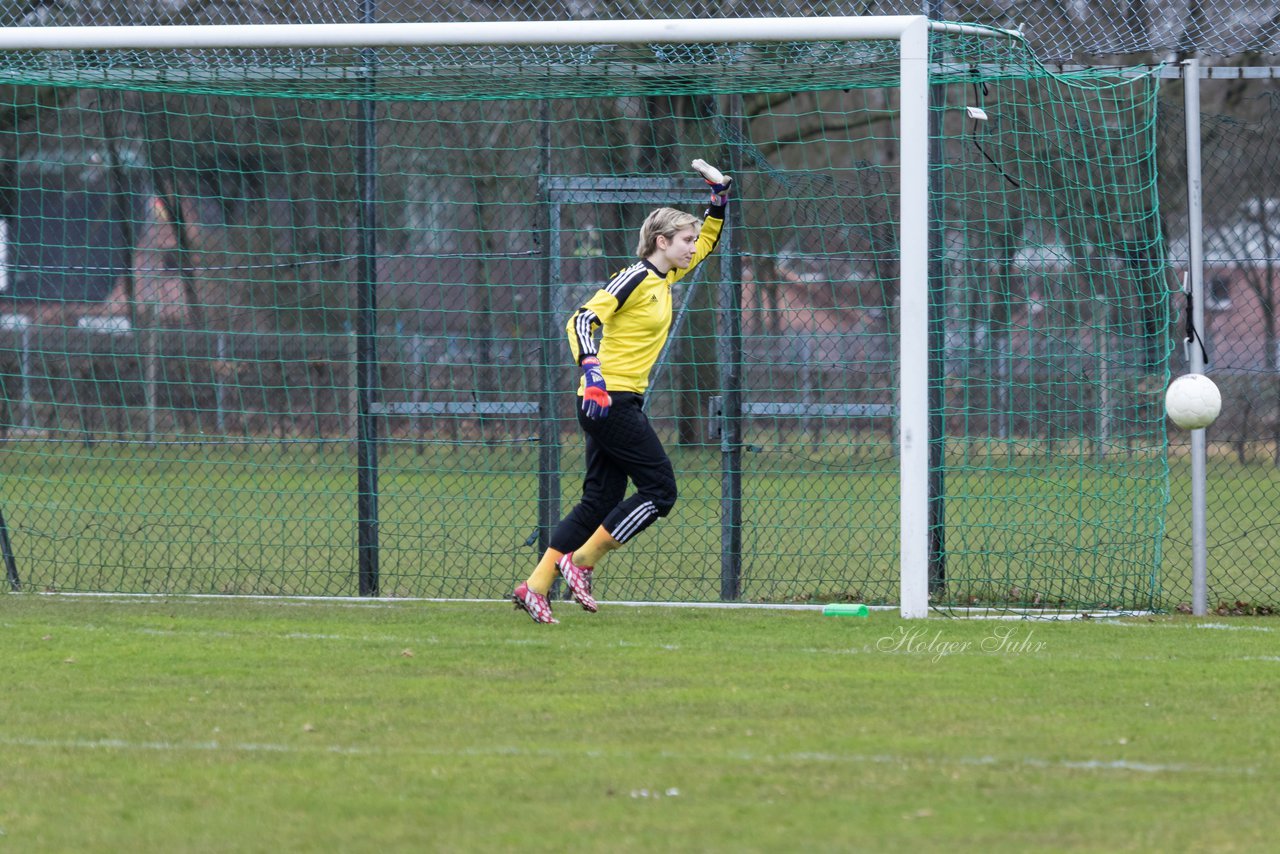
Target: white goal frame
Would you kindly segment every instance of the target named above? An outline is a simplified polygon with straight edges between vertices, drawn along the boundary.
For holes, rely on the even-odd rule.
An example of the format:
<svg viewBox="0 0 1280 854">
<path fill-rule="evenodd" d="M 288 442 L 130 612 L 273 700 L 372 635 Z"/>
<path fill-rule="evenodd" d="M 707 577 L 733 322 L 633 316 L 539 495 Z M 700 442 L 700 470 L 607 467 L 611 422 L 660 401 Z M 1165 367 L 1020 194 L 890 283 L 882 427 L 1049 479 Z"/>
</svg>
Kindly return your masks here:
<svg viewBox="0 0 1280 854">
<path fill-rule="evenodd" d="M 900 478 L 900 613 L 905 619 L 928 616 L 929 528 L 929 376 L 928 328 L 930 212 L 929 172 L 930 34 L 936 32 L 1019 35 L 1010 31 L 929 21 L 925 16 L 836 16 L 756 19 L 703 19 L 499 22 L 51 27 L 0 27 L 0 51 L 357 48 L 457 46 L 767 42 L 893 40 L 899 43 L 900 85 L 899 162 L 901 166 L 899 211 L 900 231 L 900 357 L 899 442 Z"/>
</svg>

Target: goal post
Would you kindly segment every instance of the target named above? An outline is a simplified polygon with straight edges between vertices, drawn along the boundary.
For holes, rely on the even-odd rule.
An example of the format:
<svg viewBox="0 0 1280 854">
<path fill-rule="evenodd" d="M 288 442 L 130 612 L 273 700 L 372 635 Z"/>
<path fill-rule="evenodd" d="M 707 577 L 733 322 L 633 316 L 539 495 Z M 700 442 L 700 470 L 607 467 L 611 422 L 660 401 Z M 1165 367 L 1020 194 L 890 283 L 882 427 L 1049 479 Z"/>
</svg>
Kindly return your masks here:
<svg viewBox="0 0 1280 854">
<path fill-rule="evenodd" d="M 818 465 L 856 472 L 868 428 L 874 433 L 891 413 L 896 464 L 896 591 L 873 588 L 830 567 L 858 561 L 867 538 L 857 511 L 833 511 L 839 499 L 815 496 L 822 520 L 798 539 L 831 537 L 816 553 L 824 566 L 804 581 L 815 599 L 846 596 L 895 603 L 903 617 L 923 617 L 941 601 L 929 590 L 931 448 L 959 445 L 960 457 L 942 464 L 972 469 L 968 454 L 999 444 L 1010 460 L 1045 452 L 1072 459 L 1073 481 L 1047 513 L 1080 509 L 1094 477 L 1106 482 L 1099 504 L 1112 502 L 1110 472 L 1088 471 L 1076 458 L 1093 452 L 1082 415 L 1093 404 L 1080 397 L 1080 412 L 1044 416 L 1034 408 L 1054 399 L 1062 353 L 1047 355 L 1034 349 L 1046 341 L 1057 347 L 1064 332 L 1035 331 L 1034 308 L 1076 273 L 1093 278 L 1101 292 L 1085 298 L 1070 293 L 1053 309 L 1077 318 L 1090 299 L 1104 306 L 1089 318 L 1116 317 L 1125 330 L 1079 337 L 1107 363 L 1104 378 L 1131 369 L 1129 328 L 1147 297 L 1124 291 L 1128 275 L 1146 289 L 1159 250 L 1143 243 L 1143 233 L 1107 234 L 1106 217 L 1149 213 L 1141 207 L 1142 186 L 1125 196 L 1125 186 L 1145 174 L 1147 154 L 1126 150 L 1120 166 L 1055 138 L 1047 147 L 1035 139 L 1046 132 L 1070 134 L 1092 120 L 1102 129 L 1097 144 L 1127 146 L 1142 135 L 1146 94 L 1083 76 L 1056 89 L 1013 32 L 931 21 L 920 16 L 567 22 L 0 28 L 0 84 L 137 94 L 135 107 L 101 121 L 100 137 L 90 147 L 106 152 L 108 193 L 118 200 L 132 168 L 147 175 L 163 222 L 177 246 L 168 248 L 188 298 L 233 326 L 250 315 L 249 303 L 262 298 L 274 306 L 270 315 L 256 314 L 239 350 L 192 344 L 213 330 L 192 328 L 192 311 L 172 321 L 184 363 L 208 364 L 218 420 L 229 390 L 242 401 L 241 430 L 246 443 L 277 429 L 282 408 L 268 400 L 276 364 L 287 374 L 292 363 L 253 352 L 296 314 L 312 319 L 311 303 L 340 298 L 339 279 L 306 278 L 300 265 L 336 265 L 393 253 L 393 241 L 415 272 L 397 284 L 417 293 L 368 314 L 378 341 L 366 355 L 382 362 L 308 381 L 316 410 L 310 413 L 318 446 L 364 442 L 359 469 L 378 468 L 377 446 L 431 448 L 436 441 L 470 455 L 476 452 L 458 430 L 462 418 L 475 418 L 484 443 L 494 424 L 537 419 L 539 443 L 556 443 L 571 422 L 551 410 L 565 396 L 550 387 L 547 354 L 556 346 L 544 321 L 533 348 L 539 365 L 505 364 L 530 331 L 506 306 L 524 304 L 521 257 L 570 252 L 576 269 L 600 275 L 590 258 L 617 260 L 617 252 L 583 244 L 522 249 L 494 237 L 502 227 L 486 206 L 523 220 L 537 189 L 524 197 L 486 196 L 545 173 L 548 156 L 591 161 L 620 174 L 671 172 L 702 146 L 741 159 L 736 204 L 749 214 L 732 251 L 751 261 L 748 301 L 759 311 L 764 332 L 749 358 L 761 386 L 742 385 L 742 395 L 759 398 L 733 415 L 748 427 L 743 445 L 772 430 L 777 447 L 801 460 L 805 441 Z M 1107 569 L 1100 585 L 1085 567 L 1065 582 L 1034 558 L 1031 571 L 1014 568 L 1017 550 L 1035 539 L 1021 514 L 1041 512 L 1040 497 L 1010 515 L 1008 535 L 993 536 L 989 521 L 958 514 L 971 536 L 947 539 L 966 566 L 948 572 L 947 602 L 1042 606 L 1047 593 L 1066 606 L 1150 605 L 1156 555 L 1091 552 Z M 485 543 L 494 533 L 463 521 L 436 530 L 425 516 L 392 523 L 377 515 L 394 502 L 361 496 L 358 524 L 361 555 L 383 551 L 396 560 L 376 560 L 360 574 L 360 591 L 419 594 L 440 589 L 394 568 L 390 584 L 379 582 L 376 568 L 413 564 L 413 545 L 442 540 Z M 354 176 L 357 144 L 340 138 L 352 120 L 334 103 L 378 102 L 399 107 L 380 137 L 394 155 L 394 200 L 365 198 Z M 68 394 L 51 367 L 38 408 L 45 427 L 23 428 L 61 454 Z M 769 510 L 793 499 L 769 493 L 789 478 L 824 496 L 802 465 L 794 471 L 779 463 L 754 475 L 769 497 L 740 523 L 769 527 Z M 1003 479 L 1023 477 L 1025 464 L 991 464 L 1001 485 L 956 495 L 971 515 L 1008 510 Z M 829 322 L 838 331 L 822 337 L 823 356 L 787 357 L 793 390 L 775 384 L 773 362 L 798 334 L 812 340 L 812 325 Z M 943 373 L 951 352 L 937 352 L 931 332 L 959 323 L 968 337 L 967 364 L 983 363 L 983 375 Z M 394 213 L 396 229 L 368 224 L 377 239 L 356 239 L 341 217 L 348 197 Z M 492 521 L 524 516 L 518 502 L 499 493 L 508 463 L 486 458 L 484 496 L 494 512 L 479 514 Z M 734 118 L 759 124 L 774 136 L 764 147 L 719 114 L 717 99 L 737 92 L 759 95 L 757 109 Z M 844 377 L 885 341 L 893 340 L 893 382 L 876 380 L 860 391 Z M 965 110 L 970 85 L 1009 91 L 987 97 L 1007 99 L 994 138 Z M 711 395 L 695 365 L 705 332 L 684 332 L 688 370 L 653 392 Z M 1140 444 L 1159 431 L 1145 408 L 1131 418 L 1130 436 L 1111 410 L 1097 420 L 1107 442 L 1138 437 Z M 1094 532 L 1114 531 L 1119 513 L 1083 509 L 1070 542 L 1053 546 L 1079 553 Z M 636 576 L 628 598 L 694 597 L 705 584 L 681 569 L 664 578 L 674 593 L 655 592 Z M 445 293 L 464 274 L 467 306 L 434 330 L 433 306 L 423 293 Z M 1017 253 L 1071 241 L 1067 273 L 1048 274 Z M 931 390 L 956 385 L 954 398 L 943 398 L 961 436 L 931 436 Z M 328 417 L 354 400 L 358 424 L 388 421 L 389 437 L 372 427 L 358 437 L 333 435 L 348 418 Z M 1075 125 L 1054 131 L 1036 96 L 1065 99 Z M 92 398 L 130 424 L 128 395 L 93 385 Z M 798 597 L 787 583 L 768 575 L 744 593 L 746 598 Z M 331 319 L 303 331 L 288 346 L 329 346 Z M 182 427 L 176 414 L 169 431 L 176 446 L 200 442 L 208 426 Z M 1072 196 L 1056 208 L 1053 193 L 1079 193 L 1091 181 L 1102 193 L 1080 210 Z M 262 135 L 283 134 L 241 145 L 229 123 L 242 117 Z M 432 495 L 432 501 L 453 501 L 455 488 L 402 487 L 410 504 L 416 495 Z M 624 242 L 629 212 L 602 212 L 614 220 L 606 242 Z M 327 505 L 306 524 L 341 528 L 341 512 Z M 815 418 L 845 439 L 816 443 L 806 436 Z M 288 582 L 267 587 L 280 593 L 310 584 L 302 560 Z M 497 154 L 520 151 L 513 160 L 466 167 L 487 146 Z M 761 563 L 783 552 L 784 533 L 758 544 Z M 521 103 L 566 103 L 563 119 L 520 107 Z M 521 569 L 498 570 L 483 592 L 499 592 Z M 980 299 L 964 289 L 984 277 L 1004 283 Z M 442 134 L 428 144 L 403 130 L 416 121 Z M 674 564 L 708 563 L 693 541 Z M 186 97 L 206 98 L 208 113 L 184 114 Z M 337 358 L 300 355 L 298 365 L 338 365 Z M 242 214 L 257 192 L 272 211 Z M 53 107 L 33 113 L 30 128 L 54 119 Z M 468 201 L 450 197 L 446 188 L 467 181 Z M 518 368 L 518 388 L 503 387 L 497 377 Z M 707 289 L 747 311 L 730 288 Z M 796 309 L 787 301 L 823 297 L 792 319 Z M 1124 537 L 1145 537 L 1150 511 Z M 437 271 L 457 261 L 476 267 L 471 273 Z M 301 126 L 287 139 L 271 117 Z M 940 258 L 947 281 L 930 281 L 932 265 Z M 1130 123 L 1111 139 L 1110 123 L 1117 114 Z M 161 333 L 151 333 L 148 353 L 165 349 Z M 943 116 L 941 137 L 932 138 L 930 116 Z M 317 391 L 356 383 L 355 395 Z M 789 334 L 776 328 L 781 314 L 796 321 Z M 1160 357 L 1145 359 L 1142 371 L 1159 373 Z M 1011 314 L 1013 301 L 1025 301 L 1025 321 Z M 805 288 L 816 281 L 831 291 L 828 299 Z M 536 125 L 542 130 L 513 142 L 510 135 Z M 151 356 L 149 377 L 170 360 Z M 1032 587 L 1036 601 L 1021 602 L 1020 586 Z M 634 139 L 644 139 L 644 151 L 624 153 Z M 657 417 L 673 423 L 688 413 L 672 411 Z M 891 128 L 890 135 L 877 140 L 875 122 Z M 459 463 L 458 477 L 474 472 L 474 463 Z M 47 587 L 75 587 L 80 582 L 47 581 Z M 1093 380 L 1072 380 L 1072 396 Z M 858 499 L 869 515 L 879 499 Z M 420 237 L 421 230 L 466 237 Z M 329 212 L 315 199 L 334 194 Z M 878 291 L 870 303 L 853 291 Z M 607 116 L 592 99 L 613 103 Z M 207 218 L 244 216 L 243 224 Z M 413 466 L 392 460 L 398 475 Z M 388 371 L 405 375 L 388 387 Z M 372 290 L 388 285 L 380 280 L 362 284 Z M 542 499 L 539 526 L 549 519 Z M 325 352 L 350 353 L 341 343 Z"/>
<path fill-rule="evenodd" d="M 914 21 L 900 36 L 901 129 L 900 134 L 900 309 L 901 315 L 899 412 L 901 615 L 905 618 L 927 617 L 929 602 L 930 532 L 929 528 L 930 474 L 929 396 L 930 376 L 929 339 L 930 297 L 929 278 L 930 246 L 929 45 L 927 25 Z"/>
</svg>

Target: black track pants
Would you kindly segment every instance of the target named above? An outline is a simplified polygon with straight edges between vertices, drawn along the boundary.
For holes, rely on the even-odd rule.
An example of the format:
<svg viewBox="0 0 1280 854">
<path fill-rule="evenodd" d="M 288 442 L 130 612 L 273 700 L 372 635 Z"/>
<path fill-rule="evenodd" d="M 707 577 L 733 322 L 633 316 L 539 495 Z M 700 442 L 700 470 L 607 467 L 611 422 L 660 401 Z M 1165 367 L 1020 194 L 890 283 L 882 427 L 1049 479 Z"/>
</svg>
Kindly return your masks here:
<svg viewBox="0 0 1280 854">
<path fill-rule="evenodd" d="M 552 532 L 550 547 L 567 554 L 581 547 L 600 524 L 618 541 L 624 543 L 670 512 L 676 502 L 677 490 L 672 464 L 642 409 L 643 396 L 628 392 L 611 393 L 612 403 L 606 418 L 594 421 L 586 417 L 579 404 L 578 420 L 586 436 L 586 472 L 581 500 Z M 636 486 L 636 493 L 625 497 L 628 479 Z"/>
</svg>

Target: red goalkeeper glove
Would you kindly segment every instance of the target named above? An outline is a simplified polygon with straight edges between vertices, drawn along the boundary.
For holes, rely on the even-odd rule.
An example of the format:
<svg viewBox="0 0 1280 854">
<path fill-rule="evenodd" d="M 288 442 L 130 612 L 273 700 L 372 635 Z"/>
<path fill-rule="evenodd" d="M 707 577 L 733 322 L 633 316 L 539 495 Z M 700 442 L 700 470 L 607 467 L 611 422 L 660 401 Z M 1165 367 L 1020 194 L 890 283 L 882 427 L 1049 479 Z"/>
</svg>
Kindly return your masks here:
<svg viewBox="0 0 1280 854">
<path fill-rule="evenodd" d="M 600 420 L 607 416 L 611 401 L 600 367 L 600 360 L 594 356 L 588 356 L 582 360 L 581 364 L 586 383 L 583 395 L 582 408 L 587 417 L 593 420 Z"/>
</svg>

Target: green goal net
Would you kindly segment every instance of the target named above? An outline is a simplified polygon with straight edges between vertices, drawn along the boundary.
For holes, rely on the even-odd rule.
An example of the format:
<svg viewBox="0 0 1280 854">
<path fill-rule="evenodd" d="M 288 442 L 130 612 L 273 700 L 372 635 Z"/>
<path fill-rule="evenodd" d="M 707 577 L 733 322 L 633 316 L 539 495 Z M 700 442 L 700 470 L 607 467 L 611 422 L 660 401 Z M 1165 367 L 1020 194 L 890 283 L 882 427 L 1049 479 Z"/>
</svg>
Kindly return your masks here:
<svg viewBox="0 0 1280 854">
<path fill-rule="evenodd" d="M 897 40 L 311 48 L 0 49 L 0 270 L 0 472 L 10 586 L 26 590 L 502 598 L 530 571 L 552 523 L 576 501 L 584 468 L 565 318 L 630 259 L 643 215 L 664 204 L 700 213 L 707 194 L 688 162 L 701 156 L 736 176 L 729 228 L 716 257 L 675 288 L 672 332 L 645 405 L 676 466 L 681 498 L 671 516 L 609 560 L 595 581 L 603 600 L 899 603 L 902 330 L 927 330 L 929 345 L 929 597 L 937 607 L 1134 609 L 1160 606 L 1159 546 L 1167 484 L 1161 404 L 1168 347 L 1165 274 L 1154 187 L 1155 76 L 1049 73 L 1006 33 L 935 32 L 930 42 L 930 162 L 901 162 L 901 97 Z M 906 174 L 926 175 L 931 192 L 928 246 L 903 245 L 899 192 Z M 928 253 L 928 311 L 903 310 L 902 253 Z"/>
</svg>

